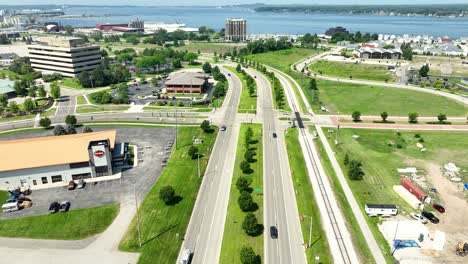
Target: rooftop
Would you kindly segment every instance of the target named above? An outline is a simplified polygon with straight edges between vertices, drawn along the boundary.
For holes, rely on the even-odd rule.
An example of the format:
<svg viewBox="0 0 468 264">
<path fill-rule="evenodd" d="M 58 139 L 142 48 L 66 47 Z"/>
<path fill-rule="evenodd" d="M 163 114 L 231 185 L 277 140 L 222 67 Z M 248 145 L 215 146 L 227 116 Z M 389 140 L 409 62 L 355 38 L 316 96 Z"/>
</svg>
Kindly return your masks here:
<svg viewBox="0 0 468 264">
<path fill-rule="evenodd" d="M 68 48 L 77 47 L 85 45 L 84 39 L 75 37 L 62 37 L 56 36 L 54 37 L 41 37 L 37 38 L 37 42 L 38 42 L 43 45 L 51 46 L 56 47 L 64 47 Z"/>
<path fill-rule="evenodd" d="M 8 171 L 58 165 L 62 165 L 89 161 L 88 146 L 90 141 L 110 139 L 110 148 L 113 149 L 115 144 L 116 134 L 116 130 L 108 130 L 106 131 L 58 136 L 53 136 L 30 138 L 10 140 L 0 141 L 0 171 Z"/>
<path fill-rule="evenodd" d="M 0 79 L 0 94 L 4 94 L 6 93 L 13 92 L 14 90 L 14 82 L 7 79 Z"/>
<path fill-rule="evenodd" d="M 185 72 L 181 73 L 177 73 L 169 77 L 165 83 L 165 85 L 195 85 L 199 86 L 204 84 L 206 80 L 209 76 L 207 74 L 191 72 Z"/>
</svg>

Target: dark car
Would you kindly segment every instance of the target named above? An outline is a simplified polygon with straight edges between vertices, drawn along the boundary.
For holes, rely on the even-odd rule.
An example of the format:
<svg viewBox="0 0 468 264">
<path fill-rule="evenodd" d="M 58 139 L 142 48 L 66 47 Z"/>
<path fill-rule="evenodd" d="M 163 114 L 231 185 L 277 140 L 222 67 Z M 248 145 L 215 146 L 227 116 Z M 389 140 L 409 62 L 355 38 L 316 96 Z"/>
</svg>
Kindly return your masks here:
<svg viewBox="0 0 468 264">
<path fill-rule="evenodd" d="M 426 211 L 423 211 L 422 214 L 425 218 L 427 218 L 430 222 L 434 224 L 438 224 L 439 223 L 439 219 L 431 213 Z"/>
<path fill-rule="evenodd" d="M 277 138 L 277 134 L 275 133 L 271 134 L 273 135 L 273 138 Z"/>
<path fill-rule="evenodd" d="M 74 181 L 70 181 L 67 188 L 69 189 L 67 190 L 74 190 L 76 187 L 76 183 Z"/>
<path fill-rule="evenodd" d="M 276 226 L 271 226 L 270 228 L 270 232 L 271 238 L 276 239 L 278 238 L 278 228 L 277 230 Z"/>
<path fill-rule="evenodd" d="M 67 212 L 69 209 L 71 205 L 70 202 L 66 201 L 62 201 L 64 202 L 60 203 L 59 211 L 63 212 Z"/>
<path fill-rule="evenodd" d="M 48 212 L 51 213 L 55 213 L 59 211 L 60 205 L 58 202 L 52 202 L 49 206 Z"/>
<path fill-rule="evenodd" d="M 230 72 L 229 74 L 228 72 L 228 76 L 231 76 Z"/>
<path fill-rule="evenodd" d="M 445 209 L 442 205 L 435 203 L 433 204 L 433 208 L 440 212 L 441 213 L 445 213 Z"/>
<path fill-rule="evenodd" d="M 221 131 L 225 131 L 226 130 L 226 126 L 224 125 L 222 126 L 221 127 Z"/>
</svg>

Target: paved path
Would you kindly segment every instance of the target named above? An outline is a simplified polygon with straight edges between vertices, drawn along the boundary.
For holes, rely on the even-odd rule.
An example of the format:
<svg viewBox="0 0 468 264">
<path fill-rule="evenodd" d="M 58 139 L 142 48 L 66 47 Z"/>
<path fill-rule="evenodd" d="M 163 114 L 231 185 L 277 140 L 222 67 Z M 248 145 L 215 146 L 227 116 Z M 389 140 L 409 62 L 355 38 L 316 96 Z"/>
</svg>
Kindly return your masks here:
<svg viewBox="0 0 468 264">
<path fill-rule="evenodd" d="M 277 117 L 277 113 L 273 108 L 272 90 L 269 81 L 261 74 L 251 69 L 245 69 L 247 73 L 253 76 L 257 76 L 256 80 L 259 97 L 258 104 L 259 113 L 263 122 L 263 155 L 264 215 L 264 222 L 265 230 L 264 235 L 265 263 L 306 263 L 306 258 L 303 243 L 303 238 L 299 218 L 298 211 L 289 164 L 283 130 Z M 278 239 L 272 239 L 269 233 L 271 225 L 277 227 L 278 231 Z M 273 133 L 277 133 L 277 137 L 273 138 Z"/>
<path fill-rule="evenodd" d="M 227 78 L 229 83 L 229 90 L 223 109 L 217 112 L 224 116 L 219 120 L 227 127 L 226 131 L 220 131 L 217 137 L 198 195 L 195 205 L 180 253 L 186 248 L 190 249 L 193 253 L 193 258 L 192 263 L 196 264 L 209 263 L 218 263 L 220 258 L 223 235 L 232 177 L 234 168 L 236 150 L 240 125 L 236 122 L 237 108 L 240 100 L 241 84 L 240 80 L 235 74 L 231 73 Z M 228 71 L 222 68 L 222 72 L 227 75 Z"/>
</svg>

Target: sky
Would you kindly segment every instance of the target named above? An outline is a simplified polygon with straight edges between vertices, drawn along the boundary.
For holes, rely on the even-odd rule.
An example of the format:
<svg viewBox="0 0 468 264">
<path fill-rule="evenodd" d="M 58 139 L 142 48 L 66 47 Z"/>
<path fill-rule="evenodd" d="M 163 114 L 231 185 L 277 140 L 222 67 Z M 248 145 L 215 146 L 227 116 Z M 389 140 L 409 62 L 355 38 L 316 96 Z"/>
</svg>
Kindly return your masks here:
<svg viewBox="0 0 468 264">
<path fill-rule="evenodd" d="M 260 0 L 182 0 L 102 0 L 98 1 L 94 0 L 22 0 L 20 1 L 10 1 L 9 4 L 20 4 L 24 5 L 31 4 L 55 4 L 62 5 L 71 4 L 94 5 L 147 5 L 156 6 L 160 5 L 169 6 L 179 6 L 186 5 L 184 6 L 207 5 L 225 5 L 248 4 L 263 2 Z M 357 0 L 329 0 L 325 2 L 318 0 L 264 0 L 263 3 L 272 4 L 323 4 L 372 4 L 432 4 L 439 3 L 443 4 L 456 3 L 464 4 L 468 3 L 468 0 L 414 0 L 410 1 L 406 0 Z M 3 0 L 1 0 L 0 5 L 2 4 Z"/>
</svg>

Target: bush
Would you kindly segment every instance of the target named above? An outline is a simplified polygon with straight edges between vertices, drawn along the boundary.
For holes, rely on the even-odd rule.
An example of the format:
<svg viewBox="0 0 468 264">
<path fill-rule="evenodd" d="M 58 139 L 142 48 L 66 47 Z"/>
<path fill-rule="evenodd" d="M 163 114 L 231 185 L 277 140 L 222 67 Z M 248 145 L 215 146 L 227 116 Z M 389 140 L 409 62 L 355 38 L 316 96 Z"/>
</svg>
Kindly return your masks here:
<svg viewBox="0 0 468 264">
<path fill-rule="evenodd" d="M 252 197 L 250 193 L 246 191 L 242 191 L 238 199 L 238 203 L 240 208 L 243 212 L 249 212 L 254 211 L 258 209 L 258 205 L 254 202 Z"/>
<path fill-rule="evenodd" d="M 44 128 L 49 128 L 51 124 L 51 120 L 47 117 L 43 117 L 45 118 L 41 118 L 39 122 L 39 125 Z"/>
<path fill-rule="evenodd" d="M 243 246 L 241 249 L 240 254 L 240 260 L 242 264 L 261 264 L 261 258 L 258 254 L 257 256 L 252 248 L 253 247 L 247 247 Z"/>
<path fill-rule="evenodd" d="M 236 182 L 236 186 L 237 188 L 240 192 L 245 191 L 249 191 L 250 189 L 250 187 L 249 187 L 252 181 L 250 178 L 243 176 L 239 176 Z"/>
<path fill-rule="evenodd" d="M 355 160 L 351 160 L 349 163 L 348 168 L 348 175 L 351 180 L 362 180 L 362 179 L 365 174 L 362 170 L 362 163 L 359 161 Z"/>
<path fill-rule="evenodd" d="M 412 123 L 417 123 L 417 119 L 419 116 L 417 113 L 413 112 L 408 114 L 409 122 Z"/>
<path fill-rule="evenodd" d="M 242 227 L 246 233 L 247 234 L 250 236 L 256 236 L 260 234 L 263 230 L 263 226 L 259 224 L 258 225 L 258 221 L 256 217 L 253 213 L 247 213 L 242 224 Z"/>
<path fill-rule="evenodd" d="M 205 132 L 209 132 L 211 129 L 211 128 L 210 124 L 208 120 L 204 120 L 201 124 L 200 126 L 203 131 Z"/>
<path fill-rule="evenodd" d="M 250 165 L 251 164 L 247 161 L 243 160 L 240 164 L 240 167 L 243 173 L 247 173 L 251 170 Z"/>
<path fill-rule="evenodd" d="M 361 112 L 359 111 L 354 111 L 352 114 L 353 121 L 356 122 L 361 121 Z"/>
<path fill-rule="evenodd" d="M 67 115 L 65 121 L 65 122 L 67 125 L 71 125 L 73 126 L 77 124 L 77 120 L 75 116 L 73 115 Z"/>
<path fill-rule="evenodd" d="M 58 136 L 62 135 L 66 135 L 66 131 L 63 126 L 60 125 L 56 125 L 54 128 L 54 132 L 53 130 L 54 135 Z"/>
<path fill-rule="evenodd" d="M 252 150 L 247 150 L 244 155 L 245 160 L 249 162 L 253 162 L 254 160 L 254 156 L 256 155 L 254 151 Z"/>
<path fill-rule="evenodd" d="M 198 149 L 197 147 L 193 146 L 191 146 L 188 151 L 188 155 L 193 159 L 196 158 L 197 155 L 199 150 Z"/>
<path fill-rule="evenodd" d="M 160 199 L 167 205 L 171 204 L 174 201 L 175 197 L 175 191 L 173 187 L 171 186 L 165 186 L 161 188 L 159 194 Z"/>
</svg>

